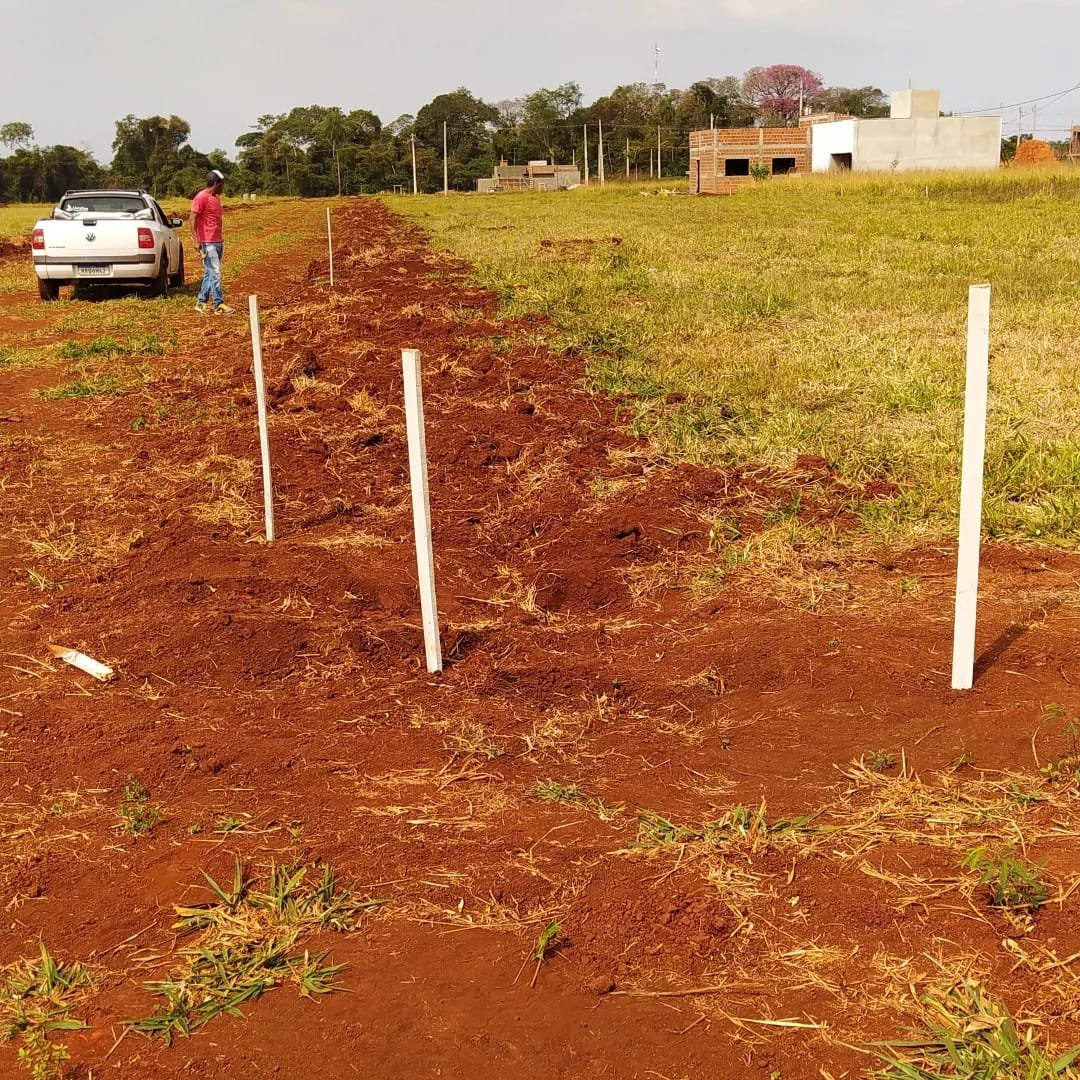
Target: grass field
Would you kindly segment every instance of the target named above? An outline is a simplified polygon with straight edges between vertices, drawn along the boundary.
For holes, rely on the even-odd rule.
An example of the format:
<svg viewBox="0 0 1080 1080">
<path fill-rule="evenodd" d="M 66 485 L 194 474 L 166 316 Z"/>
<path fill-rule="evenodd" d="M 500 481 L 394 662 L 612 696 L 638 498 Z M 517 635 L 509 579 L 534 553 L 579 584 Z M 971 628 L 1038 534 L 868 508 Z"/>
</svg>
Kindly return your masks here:
<svg viewBox="0 0 1080 1080">
<path fill-rule="evenodd" d="M 1077 360 L 1074 345 L 1080 329 L 1080 174 L 1004 172 L 988 176 L 818 177 L 754 185 L 727 199 L 650 196 L 657 188 L 595 187 L 549 197 L 394 198 L 389 205 L 429 228 L 438 243 L 476 264 L 478 280 L 500 291 L 509 315 L 540 311 L 552 319 L 564 342 L 592 354 L 591 376 L 600 387 L 634 394 L 633 422 L 672 457 L 699 462 L 759 462 L 786 469 L 801 454 L 822 455 L 857 489 L 868 481 L 891 481 L 900 489 L 896 497 L 854 502 L 870 531 L 893 537 L 950 531 L 957 497 L 967 287 L 987 280 L 994 286 L 986 525 L 993 536 L 1074 544 L 1080 536 Z"/>
<path fill-rule="evenodd" d="M 35 203 L 0 206 L 0 239 L 15 239 L 28 236 L 35 222 L 43 217 L 47 217 L 52 209 L 52 204 L 42 204 Z M 164 198 L 159 201 L 167 213 L 186 212 L 190 204 L 190 200 L 179 198 Z M 226 197 L 223 201 L 226 205 L 234 205 L 241 200 Z"/>
<path fill-rule="evenodd" d="M 22 237 L 28 234 L 34 223 L 42 214 L 44 208 L 35 204 L 16 204 L 18 205 L 0 206 L 0 239 L 14 239 Z"/>
</svg>

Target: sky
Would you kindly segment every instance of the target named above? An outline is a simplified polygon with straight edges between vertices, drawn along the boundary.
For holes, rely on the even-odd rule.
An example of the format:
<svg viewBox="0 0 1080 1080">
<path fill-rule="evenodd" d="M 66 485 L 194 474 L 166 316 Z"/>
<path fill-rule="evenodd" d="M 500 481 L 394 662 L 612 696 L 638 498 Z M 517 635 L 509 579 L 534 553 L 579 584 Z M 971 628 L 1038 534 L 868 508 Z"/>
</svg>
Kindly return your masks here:
<svg viewBox="0 0 1080 1080">
<path fill-rule="evenodd" d="M 234 140 L 262 115 L 310 104 L 372 109 L 386 122 L 415 111 L 437 94 L 463 85 L 492 103 L 534 90 L 576 80 L 589 102 L 623 82 L 652 81 L 654 42 L 660 45 L 661 80 L 672 88 L 770 63 L 798 63 L 820 73 L 827 85 L 942 88 L 944 109 L 959 112 L 989 110 L 1057 93 L 1079 83 L 1080 0 L 562 0 L 501 4 L 486 0 L 219 0 L 199 5 L 154 2 L 93 4 L 80 0 L 0 0 L 0 124 L 17 119 L 32 123 L 39 143 L 85 146 L 107 161 L 116 120 L 125 115 L 179 114 L 192 125 L 191 143 L 204 152 L 219 147 L 234 155 Z M 1039 104 L 1039 134 L 1059 139 L 1080 117 L 1080 92 Z M 1017 130 L 1017 108 L 1005 111 L 1005 133 Z"/>
</svg>

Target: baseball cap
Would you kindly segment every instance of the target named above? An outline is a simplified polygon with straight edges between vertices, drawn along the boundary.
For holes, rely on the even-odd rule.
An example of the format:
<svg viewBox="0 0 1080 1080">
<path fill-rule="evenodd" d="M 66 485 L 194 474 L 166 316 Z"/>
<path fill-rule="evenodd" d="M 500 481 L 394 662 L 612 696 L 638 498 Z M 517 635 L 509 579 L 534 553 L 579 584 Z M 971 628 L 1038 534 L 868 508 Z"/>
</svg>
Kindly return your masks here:
<svg viewBox="0 0 1080 1080">
<path fill-rule="evenodd" d="M 224 183 L 225 181 L 225 176 L 220 170 L 214 169 L 207 174 L 207 182 L 208 186 L 219 182 Z"/>
</svg>

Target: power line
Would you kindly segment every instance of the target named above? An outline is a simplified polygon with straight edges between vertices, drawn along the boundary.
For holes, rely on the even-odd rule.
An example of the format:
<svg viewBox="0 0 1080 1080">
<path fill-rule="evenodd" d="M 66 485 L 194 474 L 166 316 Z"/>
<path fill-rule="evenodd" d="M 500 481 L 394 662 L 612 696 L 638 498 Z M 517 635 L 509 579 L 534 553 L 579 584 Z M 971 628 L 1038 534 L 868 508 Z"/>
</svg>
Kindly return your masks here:
<svg viewBox="0 0 1080 1080">
<path fill-rule="evenodd" d="M 991 112 L 997 112 L 1007 109 L 1018 108 L 1051 100 L 1056 101 L 1061 99 L 1068 95 L 1080 90 L 1080 83 L 1063 90 L 1021 101 L 1002 105 L 1000 104 L 978 109 L 970 109 L 956 112 L 952 115 L 961 116 L 972 115 Z"/>
</svg>

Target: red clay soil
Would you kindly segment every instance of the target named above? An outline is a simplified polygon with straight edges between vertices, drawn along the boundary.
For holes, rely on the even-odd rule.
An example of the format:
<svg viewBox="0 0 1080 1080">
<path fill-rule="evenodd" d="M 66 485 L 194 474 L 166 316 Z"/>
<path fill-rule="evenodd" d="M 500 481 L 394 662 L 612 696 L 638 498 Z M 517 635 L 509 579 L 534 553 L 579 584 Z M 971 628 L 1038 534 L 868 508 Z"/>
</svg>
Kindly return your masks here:
<svg viewBox="0 0 1080 1080">
<path fill-rule="evenodd" d="M 372 201 L 352 201 L 336 212 L 336 292 L 326 290 L 326 264 L 286 251 L 245 270 L 232 295 L 259 292 L 269 373 L 279 542 L 259 544 L 256 489 L 241 522 L 200 517 L 195 508 L 221 493 L 207 482 L 208 454 L 254 460 L 257 448 L 248 345 L 241 318 L 195 321 L 151 390 L 162 421 L 141 398 L 41 401 L 31 391 L 57 374 L 2 375 L 0 462 L 13 516 L 48 532 L 50 520 L 72 522 L 78 536 L 123 538 L 73 564 L 30 553 L 26 532 L 0 539 L 4 619 L 0 749 L 13 805 L 50 807 L 61 791 L 79 793 L 73 820 L 44 814 L 0 872 L 11 915 L 0 930 L 0 961 L 32 954 L 39 935 L 56 956 L 101 964 L 105 977 L 80 1013 L 91 1029 L 69 1037 L 77 1077 L 646 1077 L 803 1078 L 860 1074 L 869 1058 L 810 1029 L 748 1026 L 773 1017 L 837 1021 L 836 1005 L 808 980 L 765 994 L 739 978 L 755 951 L 738 934 L 738 918 L 696 866 L 633 854 L 635 810 L 653 810 L 673 822 L 703 822 L 730 805 L 768 803 L 769 817 L 811 813 L 844 785 L 837 768 L 877 748 L 902 749 L 916 770 L 944 769 L 964 748 L 984 770 L 1030 766 L 1033 735 L 1049 741 L 1045 703 L 1079 707 L 1074 593 L 1077 561 L 1066 554 L 992 547 L 986 552 L 978 685 L 967 695 L 948 690 L 951 552 L 926 548 L 883 555 L 851 567 L 848 602 L 810 611 L 749 587 L 709 596 L 670 586 L 674 571 L 717 547 L 709 523 L 722 515 L 746 537 L 798 496 L 800 518 L 842 522 L 853 493 L 813 458 L 788 475 L 667 465 L 626 432 L 619 402 L 584 390 L 582 358 L 547 351 L 541 322 L 496 322 L 497 298 L 467 285 L 467 268 L 430 250 L 423 235 Z M 144 986 L 174 965 L 171 905 L 194 897 L 200 869 L 226 875 L 236 852 L 251 861 L 323 860 L 359 892 L 388 901 L 356 934 L 325 938 L 347 992 L 307 1001 L 285 986 L 169 1048 L 119 1025 L 157 1007 Z M 839 977 L 855 981 L 876 949 L 910 954 L 927 929 L 922 907 L 895 908 L 853 863 L 765 855 L 775 894 L 764 914 L 791 948 L 811 940 L 851 954 Z M 424 672 L 406 468 L 400 348 L 422 348 L 445 673 Z M 136 775 L 168 817 L 150 836 L 134 840 L 116 830 L 120 786 Z M 998 947 L 1002 928 L 953 909 L 935 913 L 935 933 L 1013 963 Z M 48 641 L 76 647 L 115 666 L 120 677 L 104 686 L 67 669 L 39 669 Z M 32 433 L 61 435 L 83 450 L 79 488 L 40 461 Z M 619 816 L 532 798 L 535 783 L 575 783 Z M 532 965 L 514 980 L 550 915 L 563 930 L 532 989 Z M 726 1019 L 698 997 L 632 997 L 620 990 L 674 991 L 726 984 Z M 1080 949 L 1080 928 L 1067 907 L 1045 923 L 1060 956 Z M 893 849 L 868 858 L 948 874 L 932 852 Z M 28 567 L 65 584 L 54 591 L 28 582 Z M 889 1016 L 868 1022 L 882 1036 L 905 1034 Z M 0 1047 L 0 1074 L 17 1075 L 13 1049 Z M 233 815 L 248 827 L 219 835 L 213 823 Z"/>
</svg>

